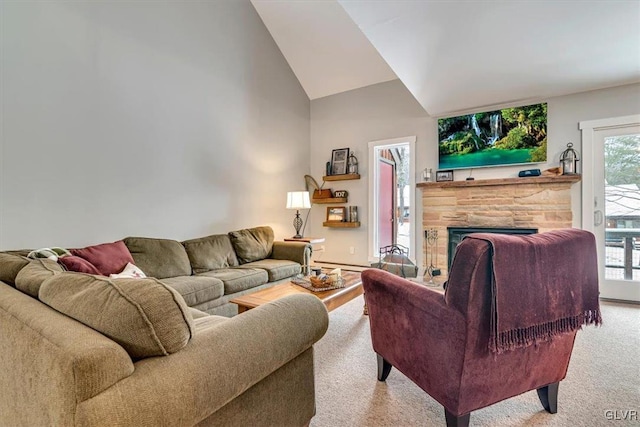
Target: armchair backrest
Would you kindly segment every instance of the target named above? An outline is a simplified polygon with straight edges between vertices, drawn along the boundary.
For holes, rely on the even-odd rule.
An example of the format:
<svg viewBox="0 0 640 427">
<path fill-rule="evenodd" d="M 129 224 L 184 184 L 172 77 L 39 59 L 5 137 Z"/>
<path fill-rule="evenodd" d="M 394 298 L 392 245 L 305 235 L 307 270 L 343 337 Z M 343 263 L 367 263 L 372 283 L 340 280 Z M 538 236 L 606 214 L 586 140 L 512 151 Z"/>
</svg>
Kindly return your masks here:
<svg viewBox="0 0 640 427">
<path fill-rule="evenodd" d="M 491 249 L 488 242 L 471 239 L 464 239 L 457 247 L 449 273 L 445 294 L 445 303 L 464 314 L 470 314 L 476 320 L 481 320 L 477 316 L 483 314 L 477 311 L 491 301 L 486 297 L 490 294 L 491 276 Z"/>
</svg>

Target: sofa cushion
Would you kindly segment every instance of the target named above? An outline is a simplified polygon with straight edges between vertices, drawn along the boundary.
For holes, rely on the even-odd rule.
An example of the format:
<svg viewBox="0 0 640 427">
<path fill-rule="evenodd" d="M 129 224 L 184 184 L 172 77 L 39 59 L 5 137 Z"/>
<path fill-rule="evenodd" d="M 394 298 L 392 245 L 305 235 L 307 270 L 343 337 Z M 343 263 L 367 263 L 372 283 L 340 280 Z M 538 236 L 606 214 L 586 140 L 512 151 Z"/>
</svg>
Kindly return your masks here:
<svg viewBox="0 0 640 427">
<path fill-rule="evenodd" d="M 264 284 L 268 283 L 268 275 L 266 271 L 261 269 L 243 268 L 237 268 L 219 269 L 199 274 L 198 276 L 213 277 L 221 280 L 224 284 L 224 293 L 227 295 L 252 288 Z"/>
<path fill-rule="evenodd" d="M 174 353 L 186 346 L 193 335 L 195 330 L 194 322 L 183 299 L 175 290 L 153 278 L 130 279 L 132 278 L 116 279 L 79 273 L 60 273 L 46 280 L 40 288 L 39 299 L 46 304 L 107 336 L 122 346 L 133 359 L 137 359 Z"/>
<path fill-rule="evenodd" d="M 15 286 L 15 281 L 16 277 L 20 270 L 26 266 L 31 261 L 27 258 L 22 256 L 6 253 L 0 253 L 0 281 L 4 282 L 12 286 Z"/>
<path fill-rule="evenodd" d="M 194 276 L 180 276 L 176 277 L 162 279 L 162 282 L 176 290 L 183 298 L 189 307 L 191 307 L 219 298 L 224 295 L 224 286 L 222 281 L 214 277 Z"/>
<path fill-rule="evenodd" d="M 269 257 L 272 250 L 274 239 L 274 234 L 272 228 L 267 226 L 253 228 L 234 231 L 229 233 L 230 238 L 237 256 L 241 264 L 249 262 L 261 260 Z"/>
<path fill-rule="evenodd" d="M 84 248 L 71 250 L 71 254 L 82 258 L 94 265 L 101 274 L 107 276 L 113 273 L 119 273 L 129 262 L 134 263 L 133 259 L 130 252 L 127 248 L 122 240 L 111 243 L 108 243 L 90 246 Z"/>
<path fill-rule="evenodd" d="M 37 299 L 40 287 L 45 280 L 55 275 L 63 272 L 62 268 L 57 262 L 47 259 L 35 259 L 30 261 L 27 265 L 20 270 L 15 279 L 15 284 L 17 289 Z"/>
<path fill-rule="evenodd" d="M 154 277 L 160 279 L 181 276 L 190 276 L 192 271 L 187 254 L 183 245 L 179 242 L 174 240 L 137 237 L 126 237 L 124 242 L 135 260 L 134 264 L 138 266 L 149 277 Z"/>
<path fill-rule="evenodd" d="M 62 265 L 69 271 L 79 272 L 91 274 L 101 275 L 100 271 L 90 262 L 85 259 L 78 256 L 72 255 L 62 257 L 58 258 L 58 262 Z"/>
<path fill-rule="evenodd" d="M 302 270 L 300 264 L 292 261 L 271 259 L 265 259 L 244 264 L 239 268 L 257 268 L 266 270 L 268 274 L 269 282 L 273 282 L 299 274 Z"/>
<path fill-rule="evenodd" d="M 237 266 L 238 262 L 234 249 L 231 243 L 230 237 L 226 234 L 220 235 L 213 235 L 201 238 L 188 240 L 183 242 L 185 248 L 194 273 L 199 273 L 216 269 Z"/>
</svg>

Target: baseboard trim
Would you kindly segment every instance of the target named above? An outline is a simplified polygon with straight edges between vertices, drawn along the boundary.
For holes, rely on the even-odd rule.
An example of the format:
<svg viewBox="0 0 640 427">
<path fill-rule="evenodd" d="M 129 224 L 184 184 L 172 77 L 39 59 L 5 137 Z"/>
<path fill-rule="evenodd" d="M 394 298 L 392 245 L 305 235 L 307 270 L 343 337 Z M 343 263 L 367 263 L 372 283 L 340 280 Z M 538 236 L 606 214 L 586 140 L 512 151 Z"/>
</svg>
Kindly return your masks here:
<svg viewBox="0 0 640 427">
<path fill-rule="evenodd" d="M 373 268 L 371 266 L 355 264 L 340 263 L 336 262 L 324 261 L 315 261 L 315 264 L 321 267 L 330 268 L 340 268 L 349 271 L 354 271 L 361 272 L 367 269 Z"/>
</svg>

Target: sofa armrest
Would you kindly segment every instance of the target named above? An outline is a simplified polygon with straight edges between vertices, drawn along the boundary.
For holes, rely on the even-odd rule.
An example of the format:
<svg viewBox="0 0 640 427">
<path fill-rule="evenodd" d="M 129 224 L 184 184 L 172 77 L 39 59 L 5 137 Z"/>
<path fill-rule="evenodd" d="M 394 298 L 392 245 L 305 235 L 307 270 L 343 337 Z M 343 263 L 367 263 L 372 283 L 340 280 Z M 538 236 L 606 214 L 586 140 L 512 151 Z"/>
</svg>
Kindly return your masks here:
<svg viewBox="0 0 640 427">
<path fill-rule="evenodd" d="M 309 243 L 303 242 L 286 242 L 274 241 L 272 252 L 270 258 L 274 259 L 287 260 L 293 261 L 298 263 L 302 266 L 309 266 L 312 252 L 312 247 Z"/>
<path fill-rule="evenodd" d="M 169 356 L 145 359 L 136 363 L 134 373 L 101 394 L 79 405 L 77 418 L 79 425 L 119 425 L 123 426 L 148 425 L 193 425 L 201 421 L 308 349 L 324 335 L 328 326 L 328 313 L 323 303 L 313 295 L 302 294 L 288 296 L 200 330 L 185 348 Z"/>
<path fill-rule="evenodd" d="M 43 425 L 72 425 L 77 401 L 88 399 L 111 387 L 134 372 L 134 365 L 126 351 L 113 341 L 90 328 L 58 312 L 35 299 L 5 284 L 0 283 L 0 391 L 0 424 L 20 426 Z"/>
</svg>

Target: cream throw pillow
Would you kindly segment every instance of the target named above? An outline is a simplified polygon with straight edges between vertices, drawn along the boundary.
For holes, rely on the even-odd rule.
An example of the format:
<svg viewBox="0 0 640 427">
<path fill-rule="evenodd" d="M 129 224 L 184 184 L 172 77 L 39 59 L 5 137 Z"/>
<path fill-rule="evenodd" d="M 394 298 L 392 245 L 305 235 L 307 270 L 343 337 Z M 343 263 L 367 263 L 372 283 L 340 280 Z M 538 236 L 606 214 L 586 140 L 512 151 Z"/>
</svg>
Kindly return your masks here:
<svg viewBox="0 0 640 427">
<path fill-rule="evenodd" d="M 125 267 L 122 272 L 115 274 L 110 274 L 109 278 L 145 278 L 147 277 L 143 271 L 132 263 L 128 263 Z"/>
</svg>

